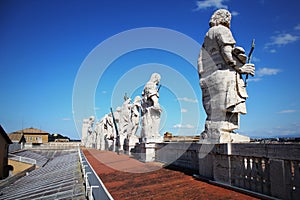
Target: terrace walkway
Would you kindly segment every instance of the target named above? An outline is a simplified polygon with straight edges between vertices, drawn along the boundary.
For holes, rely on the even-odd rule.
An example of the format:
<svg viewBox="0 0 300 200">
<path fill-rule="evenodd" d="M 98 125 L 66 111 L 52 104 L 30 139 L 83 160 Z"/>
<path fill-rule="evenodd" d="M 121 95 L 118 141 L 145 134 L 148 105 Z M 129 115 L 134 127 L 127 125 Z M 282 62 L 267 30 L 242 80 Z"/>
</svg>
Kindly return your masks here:
<svg viewBox="0 0 300 200">
<path fill-rule="evenodd" d="M 126 155 L 118 155 L 114 152 L 106 151 L 101 151 L 94 149 L 83 149 L 83 152 L 90 163 L 114 199 L 175 199 L 251 199 L 255 199 L 255 198 L 233 191 L 219 187 L 203 182 L 194 179 L 192 176 L 179 171 L 175 171 L 167 168 L 162 168 L 162 165 L 158 163 L 143 163 L 131 158 Z"/>
</svg>

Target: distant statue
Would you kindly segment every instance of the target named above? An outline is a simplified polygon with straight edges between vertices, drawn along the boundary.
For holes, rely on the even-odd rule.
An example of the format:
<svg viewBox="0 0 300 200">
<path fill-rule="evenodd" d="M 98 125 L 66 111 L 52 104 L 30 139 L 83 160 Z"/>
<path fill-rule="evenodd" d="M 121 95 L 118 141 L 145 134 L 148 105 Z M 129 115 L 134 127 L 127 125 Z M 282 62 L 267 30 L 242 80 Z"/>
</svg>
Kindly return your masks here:
<svg viewBox="0 0 300 200">
<path fill-rule="evenodd" d="M 114 144 L 116 136 L 115 135 L 114 127 L 113 122 L 112 115 L 111 113 L 104 115 L 104 130 L 105 134 L 104 137 L 106 145 L 105 144 L 106 148 L 104 149 L 112 151 L 114 150 Z"/>
<path fill-rule="evenodd" d="M 136 135 L 137 130 L 139 126 L 140 117 L 141 103 L 141 98 L 140 96 L 136 96 L 133 103 L 132 103 L 130 111 L 130 131 L 129 129 L 128 134 L 129 136 Z"/>
<path fill-rule="evenodd" d="M 94 143 L 93 148 L 95 148 L 99 149 L 100 143 L 99 144 L 100 129 L 101 129 L 100 126 L 101 125 L 99 120 L 98 122 L 96 122 L 94 129 L 94 134 L 93 132 L 94 136 Z"/>
<path fill-rule="evenodd" d="M 130 111 L 130 117 L 128 129 L 128 133 L 125 145 L 126 147 L 126 151 L 128 151 L 129 155 L 131 155 L 131 151 L 139 141 L 139 137 L 136 134 L 139 127 L 140 118 L 141 102 L 141 98 L 140 96 L 136 96 L 134 99 L 134 101 L 131 106 Z"/>
<path fill-rule="evenodd" d="M 83 146 L 86 146 L 87 141 L 87 137 L 89 125 L 89 119 L 83 119 L 82 129 L 82 133 L 81 142 Z"/>
<path fill-rule="evenodd" d="M 106 124 L 105 126 L 105 120 L 106 120 L 103 116 L 103 118 L 98 121 L 100 122 L 97 122 L 95 128 L 95 132 L 97 133 L 97 137 L 96 141 L 97 145 L 96 148 L 100 150 L 105 150 L 105 140 L 104 138 L 107 133 L 105 132 L 107 132 L 105 128 Z"/>
<path fill-rule="evenodd" d="M 212 16 L 209 23 L 210 28 L 206 34 L 202 48 L 198 60 L 198 70 L 200 78 L 200 84 L 202 91 L 202 95 L 203 105 L 207 116 L 205 124 L 205 129 L 201 135 L 202 139 L 210 138 L 214 139 L 218 139 L 221 135 L 228 134 L 230 135 L 233 131 L 239 128 L 239 122 L 240 114 L 246 114 L 246 107 L 245 103 L 248 96 L 244 82 L 242 78 L 242 74 L 247 74 L 254 75 L 255 68 L 253 64 L 246 64 L 247 57 L 243 48 L 235 46 L 236 42 L 230 30 L 231 16 L 230 12 L 224 9 L 218 9 Z"/>
<path fill-rule="evenodd" d="M 91 148 L 94 141 L 93 130 L 93 126 L 95 118 L 94 116 L 90 116 L 88 121 L 87 128 L 88 126 L 87 133 L 87 140 L 86 147 L 87 147 Z"/>
<path fill-rule="evenodd" d="M 158 86 L 161 78 L 159 74 L 157 73 L 153 73 L 150 79 L 146 84 L 143 91 L 142 96 L 142 125 L 141 136 L 143 141 L 146 142 L 160 142 L 162 137 L 161 137 L 159 133 L 160 119 L 162 111 L 159 104 L 158 99 L 159 101 L 159 90 Z"/>
<path fill-rule="evenodd" d="M 124 143 L 128 133 L 129 129 L 130 117 L 131 99 L 126 96 L 128 95 L 125 95 L 124 100 L 125 100 L 121 108 L 120 116 L 119 121 L 119 143 L 119 150 L 122 151 L 124 150 Z"/>
<path fill-rule="evenodd" d="M 117 125 L 118 131 L 119 133 L 120 131 L 120 121 L 122 108 L 121 107 L 117 107 L 115 112 L 114 113 L 115 120 Z"/>
</svg>

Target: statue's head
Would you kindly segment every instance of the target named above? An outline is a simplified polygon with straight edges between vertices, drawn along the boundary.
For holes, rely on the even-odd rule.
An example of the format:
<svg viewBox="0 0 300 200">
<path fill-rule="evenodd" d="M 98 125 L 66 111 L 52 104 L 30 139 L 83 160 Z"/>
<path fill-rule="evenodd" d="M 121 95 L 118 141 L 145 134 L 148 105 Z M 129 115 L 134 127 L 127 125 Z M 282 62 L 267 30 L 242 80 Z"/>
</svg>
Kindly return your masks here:
<svg viewBox="0 0 300 200">
<path fill-rule="evenodd" d="M 231 17 L 231 13 L 228 10 L 224 9 L 219 9 L 215 11 L 211 18 L 209 22 L 210 27 L 216 26 L 218 25 L 222 25 L 227 27 L 230 28 Z"/>
<path fill-rule="evenodd" d="M 140 96 L 136 96 L 134 99 L 134 103 L 139 103 L 141 101 L 141 97 Z"/>
<path fill-rule="evenodd" d="M 117 107 L 116 110 L 117 112 L 121 112 L 121 107 Z"/>
<path fill-rule="evenodd" d="M 153 73 L 151 76 L 150 81 L 156 83 L 154 84 L 158 84 L 159 83 L 161 78 L 160 74 L 156 73 Z"/>
<path fill-rule="evenodd" d="M 89 121 L 94 122 L 95 118 L 94 116 L 90 116 L 89 119 Z"/>
</svg>

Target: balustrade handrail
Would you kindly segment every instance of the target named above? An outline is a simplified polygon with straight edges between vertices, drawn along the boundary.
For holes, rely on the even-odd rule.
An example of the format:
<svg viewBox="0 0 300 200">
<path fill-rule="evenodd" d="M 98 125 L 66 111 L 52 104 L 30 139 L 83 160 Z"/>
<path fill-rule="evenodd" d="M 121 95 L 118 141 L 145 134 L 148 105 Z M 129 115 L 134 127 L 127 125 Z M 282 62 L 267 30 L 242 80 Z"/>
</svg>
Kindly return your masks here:
<svg viewBox="0 0 300 200">
<path fill-rule="evenodd" d="M 106 188 L 105 186 L 86 158 L 85 156 L 79 148 L 78 151 L 82 168 L 82 169 L 86 183 L 86 193 L 89 199 L 101 200 L 105 199 L 109 200 L 113 200 L 113 198 Z M 92 189 L 95 188 L 94 190 Z"/>
<path fill-rule="evenodd" d="M 21 162 L 27 163 L 30 164 L 36 165 L 37 161 L 34 159 L 26 157 L 19 156 L 12 154 L 7 154 L 9 155 L 9 159 L 14 160 Z"/>
</svg>

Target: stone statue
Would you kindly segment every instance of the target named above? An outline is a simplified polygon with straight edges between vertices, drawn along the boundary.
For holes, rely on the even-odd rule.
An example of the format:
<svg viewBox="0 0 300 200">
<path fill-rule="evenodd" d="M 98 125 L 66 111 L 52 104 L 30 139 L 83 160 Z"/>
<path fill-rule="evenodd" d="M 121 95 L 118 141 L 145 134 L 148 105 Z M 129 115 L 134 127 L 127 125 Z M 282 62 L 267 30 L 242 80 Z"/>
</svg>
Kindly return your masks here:
<svg viewBox="0 0 300 200">
<path fill-rule="evenodd" d="M 103 117 L 100 121 L 96 123 L 95 130 L 96 134 L 97 132 L 97 136 L 96 143 L 97 143 L 96 148 L 100 150 L 105 150 L 105 144 L 104 135 L 108 133 L 104 132 L 107 130 L 105 129 L 104 128 L 105 118 Z"/>
<path fill-rule="evenodd" d="M 129 136 L 136 135 L 137 130 L 139 126 L 140 116 L 141 102 L 141 98 L 140 96 L 136 96 L 132 105 L 131 104 L 130 115 L 130 131 L 129 129 L 128 134 Z"/>
<path fill-rule="evenodd" d="M 100 127 L 100 121 L 99 121 L 95 123 L 93 135 L 94 135 L 93 146 L 92 144 L 93 148 L 97 148 L 97 150 L 100 145 L 99 143 Z"/>
<path fill-rule="evenodd" d="M 104 131 L 105 135 L 104 135 L 106 146 L 105 144 L 106 148 L 105 149 L 112 151 L 114 150 L 114 141 L 116 137 L 115 134 L 114 128 L 113 121 L 111 113 L 104 115 Z"/>
<path fill-rule="evenodd" d="M 158 86 L 161 78 L 159 74 L 157 73 L 153 73 L 150 79 L 146 84 L 143 91 L 142 96 L 142 124 L 141 137 L 143 142 L 161 142 L 162 138 L 159 133 L 160 119 L 162 110 L 160 107 L 158 100 L 159 99 Z"/>
<path fill-rule="evenodd" d="M 131 153 L 131 151 L 139 141 L 139 139 L 137 135 L 136 134 L 139 127 L 140 118 L 141 102 L 141 98 L 140 96 L 136 96 L 134 99 L 134 101 L 131 106 L 130 111 L 130 117 L 128 129 L 128 133 L 125 145 L 126 147 L 126 152 L 127 150 L 130 155 Z"/>
<path fill-rule="evenodd" d="M 89 119 L 83 119 L 82 129 L 82 133 L 81 142 L 83 146 L 86 146 L 87 139 L 87 135 L 89 126 Z"/>
<path fill-rule="evenodd" d="M 117 107 L 115 112 L 114 113 L 115 120 L 117 125 L 118 131 L 119 133 L 120 131 L 120 125 L 121 111 L 122 111 L 121 107 Z"/>
<path fill-rule="evenodd" d="M 91 148 L 94 140 L 93 133 L 93 126 L 95 118 L 94 116 L 90 116 L 88 121 L 87 128 L 88 126 L 87 131 L 87 136 L 86 145 L 84 146 Z"/>
<path fill-rule="evenodd" d="M 202 91 L 202 96 L 203 104 L 207 117 L 205 124 L 205 129 L 201 135 L 201 139 L 212 139 L 219 142 L 234 142 L 236 136 L 234 136 L 233 131 L 239 128 L 239 122 L 240 114 L 246 114 L 246 107 L 245 103 L 248 96 L 246 90 L 244 82 L 242 78 L 242 74 L 247 74 L 254 75 L 255 68 L 253 64 L 246 64 L 246 59 L 247 57 L 243 48 L 235 46 L 236 42 L 230 30 L 231 15 L 230 12 L 224 9 L 218 9 L 212 16 L 209 23 L 210 28 L 206 34 L 204 41 L 198 60 L 198 71 L 200 78 L 200 84 Z M 248 137 L 245 138 L 241 138 L 241 140 L 248 140 Z"/>
<path fill-rule="evenodd" d="M 130 105 L 131 99 L 126 96 L 125 95 L 124 100 L 125 100 L 121 108 L 120 116 L 119 121 L 119 127 L 118 127 L 120 131 L 119 132 L 119 151 L 123 151 L 124 149 L 124 144 L 125 140 L 127 137 L 130 120 L 130 113 L 131 103 Z"/>
</svg>

